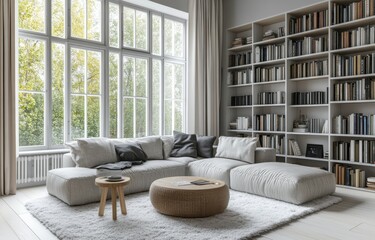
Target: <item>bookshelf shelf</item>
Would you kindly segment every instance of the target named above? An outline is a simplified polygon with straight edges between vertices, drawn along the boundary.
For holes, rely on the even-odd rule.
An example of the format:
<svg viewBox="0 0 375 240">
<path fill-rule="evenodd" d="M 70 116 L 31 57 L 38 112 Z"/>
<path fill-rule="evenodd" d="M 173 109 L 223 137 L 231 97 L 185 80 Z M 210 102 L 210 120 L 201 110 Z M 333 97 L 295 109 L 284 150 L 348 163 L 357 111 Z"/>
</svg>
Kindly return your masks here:
<svg viewBox="0 0 375 240">
<path fill-rule="evenodd" d="M 375 71 L 370 70 L 375 61 L 371 60 L 375 51 L 375 43 L 347 48 L 336 49 L 336 38 L 342 32 L 347 32 L 355 30 L 359 33 L 366 26 L 375 24 L 375 15 L 343 23 L 333 24 L 332 19 L 341 9 L 333 7 L 341 4 L 359 6 L 358 0 L 328 0 L 257 21 L 247 23 L 227 29 L 229 38 L 226 52 L 228 56 L 227 60 L 232 62 L 233 56 L 251 53 L 251 64 L 229 67 L 224 59 L 223 68 L 227 67 L 228 76 L 227 83 L 238 83 L 230 80 L 233 75 L 241 76 L 241 71 L 247 78 L 250 74 L 251 83 L 238 85 L 228 85 L 223 96 L 228 97 L 238 96 L 251 95 L 253 106 L 229 106 L 223 108 L 227 127 L 223 129 L 230 135 L 245 134 L 252 137 L 259 136 L 269 145 L 268 140 L 279 149 L 283 149 L 285 154 L 277 154 L 278 161 L 282 161 L 318 167 L 328 167 L 328 171 L 335 172 L 335 164 L 351 165 L 366 172 L 366 176 L 375 176 L 375 164 L 335 160 L 336 154 L 334 150 L 338 143 L 342 144 L 354 141 L 361 143 L 375 141 L 375 135 L 336 134 L 335 118 L 341 115 L 345 120 L 353 113 L 375 114 L 375 100 L 359 100 L 333 101 L 333 99 L 352 99 L 341 93 L 334 95 L 338 91 L 351 84 L 358 89 L 359 83 L 365 82 L 365 89 L 369 89 L 368 82 L 372 83 L 371 79 L 375 79 Z M 302 153 L 306 152 L 307 144 L 316 144 L 323 145 L 324 152 L 328 154 L 329 158 L 313 158 L 302 156 L 287 155 L 289 140 L 298 141 Z M 295 93 L 312 93 L 323 92 L 329 95 L 328 103 L 322 104 L 290 105 L 292 103 L 302 103 L 299 100 L 295 101 Z M 317 129 L 317 122 L 319 126 L 319 133 L 301 132 L 292 132 L 293 126 L 304 119 L 310 120 L 311 126 Z M 247 130 L 240 130 L 230 129 L 230 123 L 243 117 L 248 118 L 252 128 Z M 259 96 L 265 93 L 274 93 L 281 92 L 285 93 L 284 101 L 274 101 L 272 95 L 265 101 L 258 101 Z M 334 76 L 339 67 L 342 72 L 358 73 L 363 72 L 369 73 L 349 76 Z M 328 51 L 291 57 L 291 53 L 316 52 L 316 49 Z M 238 42 L 238 38 L 250 44 L 239 46 L 235 46 Z M 286 102 L 282 104 L 253 104 L 261 102 Z M 255 129 L 282 129 L 285 131 L 263 131 Z M 321 133 L 324 125 L 325 132 L 327 128 L 328 123 L 329 133 Z M 319 101 L 307 101 L 302 102 L 325 102 L 318 97 Z M 349 42 L 344 42 L 341 46 L 349 46 Z M 270 80 L 262 82 L 253 82 L 256 80 Z M 356 42 L 363 36 L 357 35 Z M 291 76 L 312 76 L 294 78 Z M 265 59 L 277 59 L 266 61 L 259 61 Z M 273 39 L 262 40 L 268 37 Z M 360 54 L 362 57 L 353 57 Z M 365 121 L 372 122 L 371 118 Z M 270 79 L 283 79 L 274 81 Z M 372 42 L 366 39 L 366 43 Z M 354 61 L 357 65 L 354 69 Z M 257 116 L 263 116 L 262 120 Z M 344 16 L 343 12 L 339 13 Z"/>
<path fill-rule="evenodd" d="M 293 78 L 287 80 L 289 81 L 304 81 L 319 80 L 328 80 L 329 76 L 327 75 L 323 75 L 321 76 L 306 77 L 304 78 Z"/>
<path fill-rule="evenodd" d="M 252 105 L 244 105 L 242 106 L 227 106 L 228 108 L 235 109 L 248 108 L 252 108 Z"/>
<path fill-rule="evenodd" d="M 292 155 L 288 155 L 285 157 L 295 159 L 311 160 L 315 161 L 328 162 L 328 159 L 322 158 L 318 158 L 308 157 L 301 155 L 303 156 Z"/>
<path fill-rule="evenodd" d="M 228 88 L 236 88 L 245 87 L 249 87 L 253 85 L 254 84 L 251 83 L 247 84 L 242 84 L 232 85 L 228 85 Z"/>
<path fill-rule="evenodd" d="M 248 50 L 251 50 L 252 48 L 252 44 L 245 44 L 247 45 L 237 46 L 239 47 L 234 47 L 227 49 L 228 51 L 237 52 Z"/>
<path fill-rule="evenodd" d="M 355 190 L 368 192 L 375 193 L 375 188 L 374 190 L 369 188 L 362 188 L 349 186 L 343 185 L 337 185 L 337 187 L 349 189 Z"/>
<path fill-rule="evenodd" d="M 285 107 L 285 104 L 255 104 L 257 105 L 253 105 L 253 107 L 257 108 L 268 107 Z"/>
<path fill-rule="evenodd" d="M 309 54 L 302 55 L 298 56 L 294 56 L 288 57 L 288 61 L 299 61 L 315 59 L 326 58 L 328 58 L 328 51 L 324 51 L 324 52 Z"/>
<path fill-rule="evenodd" d="M 253 64 L 246 64 L 244 65 L 235 66 L 231 67 L 228 67 L 228 70 L 234 70 L 247 68 L 252 67 Z"/>
<path fill-rule="evenodd" d="M 289 105 L 289 107 L 294 108 L 305 108 L 320 107 L 327 107 L 330 105 L 328 104 L 307 104 L 305 105 Z"/>
</svg>

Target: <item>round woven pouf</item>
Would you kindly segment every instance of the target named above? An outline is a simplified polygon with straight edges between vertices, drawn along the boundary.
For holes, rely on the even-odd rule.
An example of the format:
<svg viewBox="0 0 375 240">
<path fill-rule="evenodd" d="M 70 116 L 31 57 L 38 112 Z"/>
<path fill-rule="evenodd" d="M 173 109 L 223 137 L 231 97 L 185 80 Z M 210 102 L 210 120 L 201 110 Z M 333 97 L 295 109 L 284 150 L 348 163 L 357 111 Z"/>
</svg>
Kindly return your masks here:
<svg viewBox="0 0 375 240">
<path fill-rule="evenodd" d="M 229 190 L 227 185 L 222 181 L 200 177 L 186 176 L 179 177 L 171 177 L 159 179 L 153 182 L 150 188 L 150 200 L 157 211 L 163 214 L 172 216 L 192 218 L 202 217 L 206 217 L 221 213 L 226 209 L 229 199 Z M 190 184 L 190 182 L 203 179 L 210 181 L 210 184 L 204 185 L 198 185 Z"/>
</svg>

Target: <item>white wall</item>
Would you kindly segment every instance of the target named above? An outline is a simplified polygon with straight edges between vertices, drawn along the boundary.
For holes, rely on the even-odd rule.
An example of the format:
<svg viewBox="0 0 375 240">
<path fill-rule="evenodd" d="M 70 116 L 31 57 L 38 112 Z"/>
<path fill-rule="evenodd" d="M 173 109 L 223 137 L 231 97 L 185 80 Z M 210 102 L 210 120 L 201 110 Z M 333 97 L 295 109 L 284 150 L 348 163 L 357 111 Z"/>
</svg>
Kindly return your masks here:
<svg viewBox="0 0 375 240">
<path fill-rule="evenodd" d="M 189 0 L 150 0 L 152 1 L 166 6 L 171 7 L 185 12 L 189 12 L 188 11 Z"/>
<path fill-rule="evenodd" d="M 323 2 L 320 0 L 223 0 L 223 46 L 222 69 L 221 99 L 220 116 L 220 135 L 226 135 L 227 124 L 230 120 L 229 112 L 226 106 L 229 101 L 229 93 L 226 82 L 227 70 L 226 72 L 228 56 L 226 48 L 227 49 L 231 40 L 226 33 L 228 28 L 254 21 L 296 9 L 316 3 Z"/>
</svg>

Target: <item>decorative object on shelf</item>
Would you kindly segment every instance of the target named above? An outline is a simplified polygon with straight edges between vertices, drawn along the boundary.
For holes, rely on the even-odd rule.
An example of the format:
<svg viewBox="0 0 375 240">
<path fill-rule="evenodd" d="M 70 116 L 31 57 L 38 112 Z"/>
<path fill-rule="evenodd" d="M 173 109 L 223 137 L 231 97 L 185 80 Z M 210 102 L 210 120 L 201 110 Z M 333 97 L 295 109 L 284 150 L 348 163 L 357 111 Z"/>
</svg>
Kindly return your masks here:
<svg viewBox="0 0 375 240">
<path fill-rule="evenodd" d="M 263 34 L 263 40 L 267 40 L 271 39 L 279 37 L 277 36 L 279 35 L 275 32 L 273 32 L 275 31 L 271 29 L 267 31 Z"/>
<path fill-rule="evenodd" d="M 324 154 L 324 159 L 328 159 L 329 157 L 329 151 L 325 151 Z"/>
<path fill-rule="evenodd" d="M 307 144 L 306 151 L 306 157 L 317 158 L 323 158 L 323 145 L 313 144 Z"/>
<path fill-rule="evenodd" d="M 308 132 L 308 128 L 309 122 L 306 115 L 302 114 L 301 110 L 300 112 L 300 116 L 299 120 L 295 120 L 293 123 L 293 132 L 299 132 L 301 133 Z"/>
<path fill-rule="evenodd" d="M 329 129 L 328 120 L 325 120 L 322 128 L 322 132 L 320 133 L 327 134 L 329 133 Z"/>
</svg>

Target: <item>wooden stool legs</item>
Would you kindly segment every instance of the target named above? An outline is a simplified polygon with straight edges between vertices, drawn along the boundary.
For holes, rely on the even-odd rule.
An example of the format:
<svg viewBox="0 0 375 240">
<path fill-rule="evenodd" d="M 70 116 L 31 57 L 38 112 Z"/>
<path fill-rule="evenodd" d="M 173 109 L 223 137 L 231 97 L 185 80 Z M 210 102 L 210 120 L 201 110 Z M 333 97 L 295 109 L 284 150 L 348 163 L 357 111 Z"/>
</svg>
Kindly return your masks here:
<svg viewBox="0 0 375 240">
<path fill-rule="evenodd" d="M 114 186 L 116 187 L 111 187 L 112 208 L 112 216 L 113 220 L 117 220 L 117 205 L 116 203 L 117 195 L 119 196 L 119 200 L 121 208 L 122 215 L 126 215 L 127 213 L 124 197 L 124 193 L 123 186 Z M 101 197 L 99 211 L 99 216 L 103 216 L 106 203 L 106 200 L 108 191 L 108 187 L 101 187 Z"/>
</svg>

